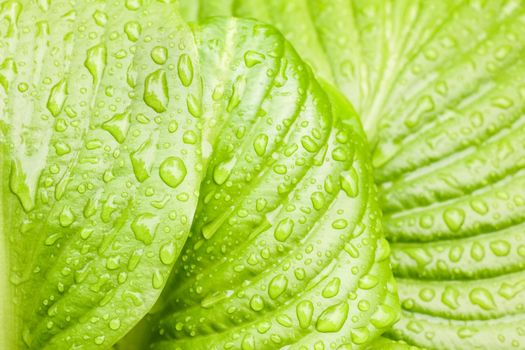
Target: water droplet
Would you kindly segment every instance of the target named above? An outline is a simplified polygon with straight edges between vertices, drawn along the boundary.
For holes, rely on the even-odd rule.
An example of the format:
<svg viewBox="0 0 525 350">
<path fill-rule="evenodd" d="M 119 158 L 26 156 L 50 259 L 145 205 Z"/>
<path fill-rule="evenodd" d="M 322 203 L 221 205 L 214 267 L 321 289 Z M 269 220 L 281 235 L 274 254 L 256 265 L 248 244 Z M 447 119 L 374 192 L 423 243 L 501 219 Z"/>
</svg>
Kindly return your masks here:
<svg viewBox="0 0 525 350">
<path fill-rule="evenodd" d="M 94 85 L 98 85 L 105 69 L 107 62 L 107 49 L 103 44 L 99 44 L 90 48 L 87 52 L 87 56 L 84 64 L 92 76 Z"/>
<path fill-rule="evenodd" d="M 159 256 L 162 263 L 168 265 L 172 264 L 175 261 L 176 257 L 176 245 L 173 241 L 163 245 L 160 249 Z"/>
<path fill-rule="evenodd" d="M 120 114 L 115 114 L 111 119 L 107 121 L 102 124 L 102 128 L 110 133 L 115 139 L 118 143 L 123 143 L 127 135 L 129 129 L 130 123 L 130 115 L 128 111 Z"/>
<path fill-rule="evenodd" d="M 463 247 L 462 247 L 458 245 L 451 247 L 451 248 L 449 252 L 449 257 L 450 261 L 454 262 L 458 262 L 461 258 L 463 253 Z"/>
<path fill-rule="evenodd" d="M 446 224 L 451 231 L 456 232 L 460 229 L 464 222 L 465 218 L 465 213 L 462 209 L 456 208 L 452 208 L 454 209 L 447 209 L 444 211 L 443 218 Z"/>
<path fill-rule="evenodd" d="M 71 210 L 68 206 L 64 206 L 64 207 L 59 216 L 59 222 L 62 227 L 67 227 L 71 225 L 75 220 L 75 217 Z"/>
<path fill-rule="evenodd" d="M 164 282 L 164 278 L 162 274 L 159 270 L 155 270 L 152 276 L 152 284 L 153 288 L 158 289 L 159 289 L 163 286 Z"/>
<path fill-rule="evenodd" d="M 11 163 L 11 170 L 9 182 L 10 190 L 16 195 L 23 207 L 26 212 L 27 212 L 33 209 L 34 205 L 34 187 L 28 185 L 29 176 L 24 170 L 21 163 L 18 161 L 13 160 Z"/>
<path fill-rule="evenodd" d="M 192 61 L 189 55 L 185 54 L 182 54 L 179 58 L 177 67 L 178 73 L 178 75 L 180 79 L 182 84 L 186 87 L 187 87 L 192 84 L 194 73 Z"/>
<path fill-rule="evenodd" d="M 442 294 L 441 301 L 446 305 L 452 309 L 456 309 L 459 307 L 458 300 L 460 293 L 456 288 L 449 286 L 447 286 L 443 292 Z"/>
<path fill-rule="evenodd" d="M 268 293 L 271 298 L 275 299 L 281 295 L 286 289 L 288 284 L 288 279 L 283 274 L 279 274 L 272 279 L 269 285 Z"/>
<path fill-rule="evenodd" d="M 244 55 L 244 59 L 245 65 L 249 68 L 250 68 L 260 63 L 265 60 L 265 55 L 255 51 L 249 50 L 247 51 L 246 51 Z"/>
<path fill-rule="evenodd" d="M 93 15 L 92 16 L 96 24 L 102 27 L 103 27 L 106 25 L 108 18 L 107 14 L 101 11 L 97 10 L 93 13 Z"/>
<path fill-rule="evenodd" d="M 340 285 L 340 279 L 336 277 L 335 277 L 326 285 L 322 292 L 322 296 L 325 298 L 331 298 L 335 296 L 339 293 Z"/>
<path fill-rule="evenodd" d="M 111 320 L 110 320 L 109 324 L 109 328 L 113 330 L 118 330 L 120 328 L 121 324 L 121 323 L 120 319 L 116 318 Z"/>
<path fill-rule="evenodd" d="M 49 235 L 46 239 L 44 243 L 45 245 L 50 246 L 54 245 L 62 236 L 63 235 L 58 233 L 54 233 L 50 235 Z"/>
<path fill-rule="evenodd" d="M 262 156 L 265 154 L 268 142 L 268 136 L 265 134 L 258 134 L 253 143 L 253 146 L 255 151 L 258 156 Z"/>
<path fill-rule="evenodd" d="M 247 335 L 243 338 L 242 342 L 241 347 L 242 350 L 254 350 L 256 349 L 255 344 L 255 340 L 253 336 L 251 335 Z"/>
<path fill-rule="evenodd" d="M 365 327 L 359 327 L 351 330 L 351 338 L 353 343 L 359 345 L 366 343 L 369 339 L 370 335 L 369 334 L 369 330 Z"/>
<path fill-rule="evenodd" d="M 264 302 L 261 296 L 259 295 L 255 295 L 251 298 L 250 303 L 250 307 L 255 311 L 261 311 L 264 307 Z"/>
<path fill-rule="evenodd" d="M 157 227 L 159 223 L 159 218 L 152 214 L 148 213 L 144 213 L 136 217 L 132 223 L 131 222 L 131 227 L 136 239 L 148 245 L 152 243 L 155 232 Z"/>
<path fill-rule="evenodd" d="M 506 241 L 502 240 L 497 240 L 490 243 L 490 248 L 494 255 L 499 256 L 505 256 L 509 254 L 511 248 L 510 244 Z"/>
<path fill-rule="evenodd" d="M 158 113 L 166 112 L 169 100 L 169 96 L 167 78 L 165 71 L 160 69 L 148 75 L 145 80 L 144 95 L 144 100 L 146 104 Z"/>
<path fill-rule="evenodd" d="M 359 288 L 367 290 L 372 288 L 376 286 L 379 282 L 378 278 L 375 276 L 368 274 L 366 275 L 365 275 L 358 281 Z"/>
<path fill-rule="evenodd" d="M 475 261 L 480 261 L 483 259 L 485 255 L 485 251 L 483 246 L 479 243 L 478 242 L 474 242 L 471 247 L 470 256 L 471 254 L 472 259 L 477 260 Z"/>
<path fill-rule="evenodd" d="M 168 51 L 165 47 L 161 46 L 155 46 L 151 51 L 150 55 L 152 59 L 155 63 L 160 65 L 164 64 L 167 60 L 168 56 Z"/>
<path fill-rule="evenodd" d="M 68 94 L 67 87 L 67 82 L 64 78 L 55 85 L 51 89 L 47 103 L 47 107 L 48 109 L 54 117 L 58 116 L 62 110 L 66 99 Z"/>
<path fill-rule="evenodd" d="M 308 328 L 311 322 L 314 310 L 314 307 L 311 301 L 305 300 L 307 301 L 302 301 L 297 304 L 296 311 L 297 318 L 299 322 L 301 328 L 306 329 L 304 328 Z"/>
<path fill-rule="evenodd" d="M 135 42 L 139 40 L 142 30 L 141 25 L 137 22 L 133 21 L 125 24 L 124 29 L 125 32 L 127 36 L 129 41 Z"/>
<path fill-rule="evenodd" d="M 294 226 L 294 222 L 293 220 L 289 218 L 284 218 L 286 219 L 281 220 L 277 226 L 274 232 L 274 237 L 279 241 L 284 242 L 291 234 L 293 230 Z"/>
<path fill-rule="evenodd" d="M 155 150 L 151 141 L 152 140 L 147 140 L 135 151 L 130 154 L 130 158 L 135 176 L 139 182 L 143 182 L 150 176 L 150 172 L 153 165 Z"/>
<path fill-rule="evenodd" d="M 345 301 L 340 303 L 336 304 L 329 307 L 324 310 L 317 319 L 316 328 L 318 331 L 327 333 L 330 332 L 336 332 L 340 330 L 345 322 L 348 316 L 349 306 Z"/>
<path fill-rule="evenodd" d="M 314 153 L 318 151 L 319 149 L 319 145 L 314 141 L 312 137 L 308 136 L 303 136 L 301 139 L 301 143 L 305 150 L 311 153 Z"/>
<path fill-rule="evenodd" d="M 126 8 L 132 11 L 138 10 L 142 5 L 143 0 L 126 0 L 125 4 Z"/>
<path fill-rule="evenodd" d="M 187 108 L 189 112 L 193 117 L 198 118 L 201 116 L 202 112 L 200 99 L 195 96 L 192 94 L 188 94 L 186 98 L 186 100 Z"/>
<path fill-rule="evenodd" d="M 396 320 L 398 316 L 396 310 L 387 305 L 380 304 L 377 309 L 372 316 L 370 320 L 375 327 L 379 329 L 388 327 L 392 325 Z"/>
<path fill-rule="evenodd" d="M 481 215 L 483 215 L 487 213 L 489 208 L 488 207 L 486 203 L 483 200 L 479 199 L 474 199 L 476 200 L 472 200 L 470 203 L 471 208 L 476 212 Z"/>
<path fill-rule="evenodd" d="M 469 298 L 472 303 L 479 306 L 484 309 L 486 310 L 490 310 L 496 308 L 494 301 L 490 292 L 483 288 L 474 288 L 469 294 Z"/>
<path fill-rule="evenodd" d="M 234 164 L 234 159 L 229 160 L 231 161 L 226 162 L 222 162 L 218 164 L 214 167 L 213 175 L 213 179 L 214 181 L 217 185 L 221 185 L 226 182 L 235 163 Z"/>
<path fill-rule="evenodd" d="M 341 187 L 346 193 L 349 197 L 356 197 L 358 194 L 358 176 L 354 168 L 351 168 L 349 171 L 342 173 L 340 178 L 341 180 Z"/>
<path fill-rule="evenodd" d="M 94 343 L 97 345 L 100 345 L 104 343 L 105 341 L 105 336 L 103 335 L 99 336 L 98 336 L 94 339 Z"/>
<path fill-rule="evenodd" d="M 169 157 L 162 162 L 160 166 L 159 173 L 162 180 L 169 186 L 173 188 L 177 187 L 182 183 L 185 178 L 187 174 L 187 170 L 185 165 L 181 158 L 176 157 L 172 156 L 173 157 Z"/>
<path fill-rule="evenodd" d="M 66 143 L 59 141 L 57 142 L 55 142 L 53 146 L 54 146 L 55 150 L 57 155 L 61 156 L 67 154 L 71 152 L 71 150 L 70 146 Z"/>
<path fill-rule="evenodd" d="M 246 86 L 246 80 L 245 76 L 241 75 L 242 76 L 238 76 L 232 87 L 232 94 L 228 102 L 227 108 L 227 112 L 231 113 L 240 103 L 242 97 L 244 93 Z"/>
<path fill-rule="evenodd" d="M 324 194 L 321 192 L 314 192 L 311 196 L 310 198 L 313 206 L 315 210 L 320 210 L 324 207 L 325 203 L 325 201 Z"/>
</svg>

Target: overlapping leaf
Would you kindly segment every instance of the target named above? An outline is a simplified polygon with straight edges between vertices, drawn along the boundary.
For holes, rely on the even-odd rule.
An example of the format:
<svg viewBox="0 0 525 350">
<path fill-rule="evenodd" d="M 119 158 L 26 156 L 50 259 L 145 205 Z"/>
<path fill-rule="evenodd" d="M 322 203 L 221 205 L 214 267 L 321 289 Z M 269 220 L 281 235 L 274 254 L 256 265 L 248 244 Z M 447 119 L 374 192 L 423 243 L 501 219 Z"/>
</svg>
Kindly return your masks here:
<svg viewBox="0 0 525 350">
<path fill-rule="evenodd" d="M 159 331 L 161 338 L 152 348 L 159 349 L 258 349 L 322 347 L 362 348 L 393 323 L 397 316 L 395 291 L 388 265 L 389 246 L 380 234 L 380 215 L 377 209 L 364 138 L 354 112 L 344 99 L 327 87 L 328 95 L 316 81 L 307 67 L 278 32 L 268 26 L 237 20 L 212 20 L 195 28 L 204 83 L 203 95 L 204 115 L 215 137 L 191 233 L 172 281 L 164 294 Z"/>
<path fill-rule="evenodd" d="M 337 0 L 249 1 L 200 1 L 184 8 L 187 16 L 202 17 L 214 14 L 230 14 L 257 18 L 277 26 L 315 68 L 316 73 L 336 83 L 352 102 L 361 116 L 374 148 L 374 163 L 385 215 L 384 222 L 387 236 L 392 242 L 394 272 L 399 282 L 404 315 L 389 336 L 432 349 L 512 349 L 525 347 L 525 316 L 523 303 L 525 290 L 525 247 L 523 229 L 525 197 L 524 150 L 525 64 L 524 60 L 525 6 L 520 0 L 394 1 Z"/>
</svg>

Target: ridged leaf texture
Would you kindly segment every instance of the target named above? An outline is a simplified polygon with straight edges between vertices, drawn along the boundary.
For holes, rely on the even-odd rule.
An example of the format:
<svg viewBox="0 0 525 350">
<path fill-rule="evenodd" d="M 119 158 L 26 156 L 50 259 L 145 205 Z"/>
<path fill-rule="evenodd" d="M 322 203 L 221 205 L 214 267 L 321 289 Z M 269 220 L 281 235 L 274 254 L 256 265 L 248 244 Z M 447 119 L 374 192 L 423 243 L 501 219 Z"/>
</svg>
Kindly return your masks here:
<svg viewBox="0 0 525 350">
<path fill-rule="evenodd" d="M 379 188 L 386 236 L 392 243 L 392 261 L 402 303 L 402 318 L 389 333 L 390 337 L 431 349 L 516 349 L 525 347 L 525 317 L 523 301 L 525 297 L 525 247 L 523 230 L 525 197 L 525 151 L 524 147 L 525 67 L 524 56 L 525 4 L 518 0 L 479 1 L 475 0 L 440 1 L 298 0 L 285 1 L 273 0 L 257 1 L 238 0 L 232 1 L 183 2 L 186 17 L 202 18 L 212 15 L 232 15 L 257 18 L 279 28 L 320 76 L 336 84 L 354 105 L 362 120 L 373 148 L 375 175 Z"/>
<path fill-rule="evenodd" d="M 359 120 L 349 103 L 329 83 L 321 83 L 279 32 L 269 26 L 246 20 L 212 20 L 190 29 L 179 17 L 176 4 L 168 1 L 0 1 L 0 153 L 1 193 L 0 220 L 2 270 L 8 281 L 2 281 L 3 349 L 107 349 L 128 333 L 148 312 L 152 314 L 118 346 L 122 348 L 188 349 L 266 349 L 340 346 L 354 349 L 365 348 L 398 318 L 397 292 L 389 265 L 389 245 L 382 235 L 381 219 L 366 141 Z M 144 324 L 154 330 L 137 340 Z"/>
</svg>

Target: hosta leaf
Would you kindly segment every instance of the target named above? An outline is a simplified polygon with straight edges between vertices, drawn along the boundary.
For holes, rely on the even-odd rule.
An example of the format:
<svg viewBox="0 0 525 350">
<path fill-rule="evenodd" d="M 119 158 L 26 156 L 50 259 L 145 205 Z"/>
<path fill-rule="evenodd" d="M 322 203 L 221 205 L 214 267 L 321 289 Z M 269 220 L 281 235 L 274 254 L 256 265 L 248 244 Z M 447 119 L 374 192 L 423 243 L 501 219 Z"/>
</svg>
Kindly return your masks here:
<svg viewBox="0 0 525 350">
<path fill-rule="evenodd" d="M 205 16 L 214 8 L 240 16 L 254 17 L 276 25 L 315 68 L 317 74 L 337 83 L 359 112 L 374 148 L 375 175 L 379 185 L 387 237 L 392 243 L 394 273 L 398 280 L 404 315 L 389 336 L 432 349 L 512 349 L 525 347 L 525 315 L 523 308 L 525 285 L 525 249 L 523 229 L 525 197 L 524 158 L 525 64 L 524 60 L 525 6 L 520 0 L 397 1 L 340 0 L 238 1 L 211 1 L 213 8 L 203 1 L 186 15 Z"/>
<path fill-rule="evenodd" d="M 177 75 L 177 64 L 182 58 L 186 62 L 196 59 L 192 34 L 176 13 L 172 4 L 148 1 L 81 1 L 73 5 L 68 1 L 2 1 L 0 5 L 0 72 L 1 182 L 0 230 L 7 263 L 1 262 L 11 287 L 3 289 L 2 327 L 6 334 L 4 349 L 56 349 L 107 348 L 129 330 L 151 308 L 161 291 L 186 238 L 197 202 L 197 192 L 202 176 L 201 148 L 185 140 L 184 135 L 191 133 L 200 138 L 199 122 L 181 101 L 199 94 L 196 77 L 193 82 L 183 81 Z"/>
<path fill-rule="evenodd" d="M 397 316 L 395 290 L 389 270 L 388 245 L 380 233 L 380 221 L 364 138 L 355 114 L 346 101 L 331 88 L 318 83 L 308 68 L 278 32 L 268 26 L 246 21 L 221 19 L 204 22 L 195 28 L 203 79 L 203 116 L 210 127 L 206 131 L 211 141 L 206 176 L 201 186 L 199 203 L 188 241 L 153 321 L 159 320 L 159 337 L 153 340 L 153 349 L 263 349 L 321 347 L 363 348 L 393 323 Z"/>
<path fill-rule="evenodd" d="M 398 317 L 398 300 L 389 265 L 389 247 L 381 232 L 381 221 L 364 134 L 352 106 L 327 83 L 319 83 L 308 67 L 274 28 L 248 21 L 215 20 L 191 30 L 179 19 L 175 5 L 166 1 L 88 1 L 76 3 L 57 1 L 5 1 L 0 3 L 1 165 L 1 257 L 9 285 L 2 285 L 2 319 L 5 323 L 5 348 L 53 349 L 108 348 L 123 337 L 150 310 L 156 335 L 141 334 L 143 323 L 116 346 L 188 349 L 325 346 L 365 348 Z M 163 288 L 165 293 L 156 307 L 152 308 Z"/>
</svg>

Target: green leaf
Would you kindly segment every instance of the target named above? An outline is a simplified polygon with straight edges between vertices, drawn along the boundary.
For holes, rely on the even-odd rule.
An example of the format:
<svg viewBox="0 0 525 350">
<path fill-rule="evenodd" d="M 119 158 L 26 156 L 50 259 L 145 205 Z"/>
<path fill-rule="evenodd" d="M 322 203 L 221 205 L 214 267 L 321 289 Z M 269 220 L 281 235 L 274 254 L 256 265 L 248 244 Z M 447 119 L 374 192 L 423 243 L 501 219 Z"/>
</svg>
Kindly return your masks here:
<svg viewBox="0 0 525 350">
<path fill-rule="evenodd" d="M 366 140 L 351 104 L 327 83 L 320 83 L 279 32 L 271 27 L 250 21 L 214 20 L 190 30 L 179 18 L 175 6 L 166 1 L 129 0 L 122 2 L 3 1 L 0 6 L 1 180 L 0 232 L 3 273 L 10 279 L 2 282 L 2 318 L 5 348 L 65 349 L 124 347 L 182 348 L 186 349 L 324 346 L 364 348 L 393 324 L 399 313 L 397 294 L 389 264 L 389 247 L 381 232 L 381 219 Z M 156 334 L 147 334 L 148 319 L 155 326 Z M 138 324 L 147 312 L 154 314 Z"/>
<path fill-rule="evenodd" d="M 363 348 L 392 324 L 397 318 L 396 290 L 389 269 L 389 248 L 380 231 L 380 220 L 364 136 L 354 110 L 333 88 L 318 83 L 309 69 L 280 34 L 271 27 L 254 22 L 215 18 L 194 28 L 198 48 L 203 80 L 203 115 L 208 126 L 209 154 L 206 175 L 201 185 L 199 202 L 189 238 L 170 282 L 150 322 L 159 322 L 158 337 L 152 340 L 154 349 L 239 349 L 324 347 Z"/>
<path fill-rule="evenodd" d="M 190 82 L 178 78 L 176 66 L 182 58 L 187 66 L 196 56 L 193 36 L 171 5 L 150 1 L 129 1 L 125 3 L 97 1 L 77 2 L 76 6 L 66 1 L 3 1 L 0 6 L 0 63 L 1 193 L 0 219 L 2 271 L 9 285 L 2 284 L 2 327 L 6 334 L 1 347 L 7 349 L 53 349 L 108 348 L 134 326 L 155 303 L 184 244 L 196 206 L 203 162 L 200 146 L 185 141 L 184 135 L 191 132 L 200 137 L 200 123 L 181 102 L 199 95 L 200 88 L 197 77 Z"/>
<path fill-rule="evenodd" d="M 258 18 L 278 27 L 322 77 L 337 84 L 353 104 L 360 115 L 374 149 L 375 176 L 378 183 L 387 238 L 392 242 L 392 262 L 403 306 L 403 317 L 390 333 L 391 337 L 433 349 L 507 349 L 524 347 L 525 314 L 522 303 L 525 293 L 525 250 L 523 229 L 525 198 L 524 109 L 525 105 L 524 18 L 525 8 L 520 0 L 473 1 L 461 0 L 436 1 L 330 0 L 252 1 L 240 0 L 233 3 L 229 1 L 212 1 L 218 9 L 220 3 L 234 15 Z M 209 15 L 202 1 L 200 10 L 192 12 L 193 16 Z"/>
</svg>

